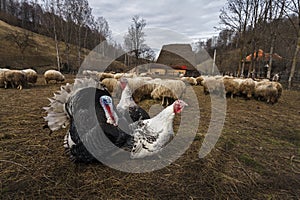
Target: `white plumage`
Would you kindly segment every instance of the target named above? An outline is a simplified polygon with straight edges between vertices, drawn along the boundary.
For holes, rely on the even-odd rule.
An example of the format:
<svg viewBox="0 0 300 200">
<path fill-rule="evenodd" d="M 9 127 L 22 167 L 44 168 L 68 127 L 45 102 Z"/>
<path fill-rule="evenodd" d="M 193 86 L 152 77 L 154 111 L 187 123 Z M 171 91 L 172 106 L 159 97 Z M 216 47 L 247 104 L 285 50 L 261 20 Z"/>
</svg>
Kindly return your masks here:
<svg viewBox="0 0 300 200">
<path fill-rule="evenodd" d="M 133 131 L 134 142 L 132 151 L 131 152 L 131 158 L 135 159 L 136 158 L 143 158 L 147 156 L 151 156 L 159 152 L 169 141 L 173 137 L 174 133 L 173 128 L 173 121 L 176 113 L 180 113 L 187 104 L 181 100 L 177 100 L 171 105 L 167 107 L 161 112 L 153 118 L 139 121 L 132 124 L 130 126 Z"/>
</svg>

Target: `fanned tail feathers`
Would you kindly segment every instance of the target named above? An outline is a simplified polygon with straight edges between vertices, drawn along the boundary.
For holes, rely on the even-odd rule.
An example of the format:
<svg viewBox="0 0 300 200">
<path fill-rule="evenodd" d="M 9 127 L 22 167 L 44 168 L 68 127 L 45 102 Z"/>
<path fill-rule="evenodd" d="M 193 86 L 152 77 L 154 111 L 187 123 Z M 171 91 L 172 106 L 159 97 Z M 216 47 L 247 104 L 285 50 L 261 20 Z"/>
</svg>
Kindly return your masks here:
<svg viewBox="0 0 300 200">
<path fill-rule="evenodd" d="M 56 92 L 55 92 L 53 97 L 49 98 L 50 103 L 48 107 L 43 107 L 43 109 L 47 112 L 47 116 L 43 118 L 47 121 L 47 124 L 50 129 L 50 130 L 54 131 L 58 130 L 62 128 L 66 128 L 69 124 L 69 116 L 66 110 L 65 105 L 70 97 L 71 96 L 81 89 L 89 87 L 92 87 L 100 89 L 104 89 L 104 86 L 98 81 L 91 78 L 77 78 L 73 84 L 66 83 L 68 84 L 61 86 L 60 90 Z"/>
</svg>

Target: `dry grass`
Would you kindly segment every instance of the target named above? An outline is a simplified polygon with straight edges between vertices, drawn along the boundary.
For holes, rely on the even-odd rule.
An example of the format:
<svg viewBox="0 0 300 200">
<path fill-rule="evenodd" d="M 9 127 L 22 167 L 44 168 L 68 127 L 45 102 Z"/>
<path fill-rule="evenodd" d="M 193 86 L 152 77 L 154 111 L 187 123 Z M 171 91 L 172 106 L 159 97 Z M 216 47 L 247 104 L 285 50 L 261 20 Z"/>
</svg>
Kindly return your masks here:
<svg viewBox="0 0 300 200">
<path fill-rule="evenodd" d="M 203 95 L 203 88 L 195 85 L 194 89 L 198 97 L 200 106 L 201 120 L 198 130 L 198 135 L 188 151 L 170 166 L 154 172 L 141 174 L 132 174 L 121 172 L 100 164 L 94 164 L 88 165 L 71 163 L 65 154 L 62 144 L 65 130 L 56 132 L 49 136 L 49 131 L 41 128 L 45 124 L 42 117 L 46 115 L 41 108 L 49 104 L 47 99 L 59 88 L 59 84 L 44 85 L 43 80 L 40 76 L 37 85 L 21 91 L 0 89 L 0 172 L 0 199 L 144 199 L 300 199 L 300 123 L 300 91 L 285 91 L 277 104 L 271 105 L 253 100 L 246 101 L 240 98 L 228 99 L 226 122 L 221 136 L 216 146 L 210 154 L 203 159 L 198 159 L 198 153 L 203 137 L 207 130 L 210 119 L 210 97 Z M 153 101 L 143 101 L 142 106 L 149 107 Z M 72 82 L 72 77 L 68 77 L 67 81 Z M 174 126 L 178 124 L 177 118 Z"/>
</svg>

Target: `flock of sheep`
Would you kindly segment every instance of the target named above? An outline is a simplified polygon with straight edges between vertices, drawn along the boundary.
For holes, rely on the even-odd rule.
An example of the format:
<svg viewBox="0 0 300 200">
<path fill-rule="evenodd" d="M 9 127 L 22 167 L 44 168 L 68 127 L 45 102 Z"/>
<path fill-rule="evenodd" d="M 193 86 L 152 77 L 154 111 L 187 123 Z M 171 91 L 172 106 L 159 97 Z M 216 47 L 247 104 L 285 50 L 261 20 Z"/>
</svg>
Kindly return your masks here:
<svg viewBox="0 0 300 200">
<path fill-rule="evenodd" d="M 138 77 L 133 73 L 116 73 L 118 74 L 106 73 L 86 70 L 81 73 L 85 77 L 92 77 L 102 82 L 107 87 L 109 91 L 116 95 L 120 94 L 118 83 L 118 78 L 125 77 L 128 79 L 130 88 L 133 92 L 133 99 L 138 102 L 145 98 L 149 98 L 161 100 L 163 104 L 167 105 L 180 97 L 184 92 L 186 87 L 185 83 L 195 86 L 198 85 L 203 86 L 204 94 L 224 95 L 229 96 L 232 98 L 238 96 L 243 96 L 247 99 L 253 98 L 273 104 L 277 102 L 281 95 L 283 89 L 281 83 L 274 81 L 270 81 L 267 79 L 259 79 L 255 80 L 251 78 L 239 78 L 228 76 L 200 76 L 196 78 L 192 77 L 182 77 L 176 80 L 162 79 L 157 78 L 153 79 L 150 77 Z"/>
<path fill-rule="evenodd" d="M 0 69 L 0 87 L 9 88 L 9 87 L 14 88 L 18 88 L 16 89 L 22 90 L 24 86 L 26 86 L 29 84 L 35 84 L 37 81 L 38 75 L 36 71 L 32 69 L 16 70 L 4 69 Z M 61 74 L 61 72 L 54 70 L 49 70 L 44 73 L 44 76 L 46 84 L 50 83 L 48 82 L 52 80 L 53 80 L 57 82 L 63 82 L 65 79 L 64 75 Z"/>
<path fill-rule="evenodd" d="M 108 90 L 112 95 L 119 98 L 122 92 L 119 80 L 122 77 L 127 79 L 129 87 L 133 93 L 132 95 L 135 102 L 139 102 L 145 99 L 151 99 L 160 100 L 162 105 L 169 105 L 177 99 L 178 99 L 182 96 L 186 89 L 186 84 L 182 80 L 164 79 L 138 76 L 134 73 L 116 73 L 116 74 L 100 72 L 86 70 L 82 72 L 82 77 L 88 77 L 96 79 L 100 81 L 104 85 L 105 85 Z"/>
<path fill-rule="evenodd" d="M 209 94 L 210 93 L 220 95 L 228 95 L 232 98 L 236 96 L 243 96 L 248 99 L 253 98 L 260 100 L 265 101 L 272 104 L 277 103 L 282 93 L 283 88 L 281 84 L 275 81 L 271 81 L 267 79 L 261 79 L 243 78 L 239 78 L 228 76 L 200 76 L 196 78 L 190 77 L 184 77 L 181 79 L 193 85 L 200 85 L 204 87 L 204 94 Z"/>
<path fill-rule="evenodd" d="M 205 94 L 224 95 L 230 96 L 232 98 L 236 96 L 243 96 L 248 99 L 253 98 L 271 103 L 276 103 L 282 94 L 282 86 L 279 82 L 273 81 L 269 81 L 268 79 L 256 80 L 249 78 L 244 79 L 227 76 L 200 76 L 196 78 L 192 77 L 182 77 L 176 80 L 168 79 L 152 78 L 148 76 L 137 76 L 133 73 L 108 73 L 86 70 L 85 70 L 79 75 L 83 77 L 90 77 L 97 80 L 106 86 L 113 95 L 118 96 L 121 94 L 120 84 L 118 80 L 122 77 L 127 78 L 129 86 L 133 92 L 133 97 L 136 102 L 139 102 L 144 99 L 152 99 L 161 100 L 163 106 L 171 103 L 182 96 L 186 88 L 186 84 L 203 86 Z M 0 69 L 0 87 L 8 88 L 8 87 L 20 89 L 29 84 L 37 83 L 38 73 L 32 69 L 16 70 Z M 50 81 L 63 82 L 65 79 L 64 75 L 60 72 L 55 70 L 49 70 L 44 73 L 44 78 L 47 85 Z"/>
</svg>

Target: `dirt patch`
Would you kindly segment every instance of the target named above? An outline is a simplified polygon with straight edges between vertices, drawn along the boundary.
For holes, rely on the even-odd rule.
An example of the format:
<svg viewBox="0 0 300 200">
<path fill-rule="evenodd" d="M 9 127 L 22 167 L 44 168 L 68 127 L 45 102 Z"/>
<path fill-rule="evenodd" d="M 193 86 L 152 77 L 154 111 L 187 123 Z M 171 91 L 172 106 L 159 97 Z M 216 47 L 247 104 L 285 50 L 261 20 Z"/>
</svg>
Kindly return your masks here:
<svg viewBox="0 0 300 200">
<path fill-rule="evenodd" d="M 254 100 L 245 100 L 241 98 L 228 99 L 226 121 L 222 134 L 217 144 L 210 154 L 203 159 L 198 159 L 198 153 L 209 125 L 211 113 L 210 97 L 203 94 L 203 88 L 195 85 L 194 90 L 198 97 L 200 110 L 200 123 L 197 137 L 185 154 L 169 166 L 155 172 L 140 174 L 132 174 L 121 172 L 100 164 L 72 164 L 64 152 L 63 139 L 66 130 L 57 131 L 50 136 L 48 130 L 42 128 L 44 124 L 42 107 L 47 106 L 49 102 L 47 98 L 52 96 L 54 91 L 59 90 L 60 84 L 45 85 L 40 76 L 37 85 L 20 91 L 12 89 L 0 89 L 0 195 L 1 199 L 144 199 L 210 199 L 214 198 L 223 199 L 300 199 L 300 123 L 300 91 L 285 91 L 277 104 L 271 105 Z M 140 104 L 149 108 L 149 102 L 145 101 Z M 74 77 L 67 77 L 67 82 L 72 82 Z M 179 119 L 175 119 L 175 127 L 179 124 Z"/>
</svg>

